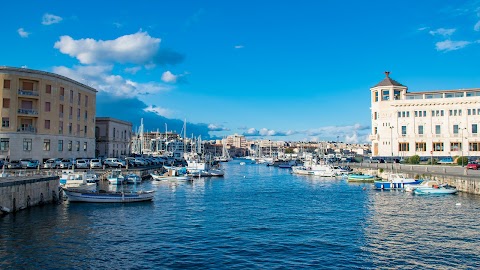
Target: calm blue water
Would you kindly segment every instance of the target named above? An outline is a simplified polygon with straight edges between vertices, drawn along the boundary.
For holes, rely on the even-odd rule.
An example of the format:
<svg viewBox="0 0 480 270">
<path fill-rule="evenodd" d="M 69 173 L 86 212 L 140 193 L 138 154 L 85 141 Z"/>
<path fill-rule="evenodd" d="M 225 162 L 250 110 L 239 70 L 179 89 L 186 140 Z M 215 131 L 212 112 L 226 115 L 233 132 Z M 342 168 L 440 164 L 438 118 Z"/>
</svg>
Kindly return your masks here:
<svg viewBox="0 0 480 270">
<path fill-rule="evenodd" d="M 480 264 L 480 196 L 464 194 L 440 197 L 423 197 L 401 192 L 377 191 L 371 189 L 371 185 L 349 184 L 344 181 L 291 175 L 288 170 L 258 165 L 240 166 L 237 161 L 224 164 L 226 171 L 225 178 L 200 179 L 193 183 L 145 183 L 143 187 L 157 190 L 155 202 L 131 204 L 94 204 L 68 203 L 38 207 L 0 218 L 0 269 L 7 269 L 251 269 L 348 268 L 377 269 L 477 269 Z"/>
</svg>

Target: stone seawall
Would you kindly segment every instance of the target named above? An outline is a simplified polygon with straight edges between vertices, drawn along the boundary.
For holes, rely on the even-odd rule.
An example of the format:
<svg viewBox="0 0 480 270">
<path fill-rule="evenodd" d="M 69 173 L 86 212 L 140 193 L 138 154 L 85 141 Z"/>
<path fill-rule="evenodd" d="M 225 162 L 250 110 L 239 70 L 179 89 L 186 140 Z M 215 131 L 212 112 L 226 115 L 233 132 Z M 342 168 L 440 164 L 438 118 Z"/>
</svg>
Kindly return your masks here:
<svg viewBox="0 0 480 270">
<path fill-rule="evenodd" d="M 394 172 L 403 174 L 408 178 L 417 178 L 421 179 L 423 178 L 436 180 L 441 183 L 445 183 L 454 186 L 461 192 L 473 194 L 480 195 L 480 177 L 473 175 L 468 175 L 467 171 L 464 172 L 463 175 L 452 173 L 448 173 L 448 169 L 441 169 L 440 172 L 433 172 L 428 170 L 422 169 L 422 171 L 414 171 L 414 166 L 405 166 L 400 169 L 395 169 Z M 387 179 L 389 174 L 393 172 L 389 169 L 355 166 L 355 171 L 359 171 L 368 174 L 373 174 L 383 179 Z"/>
<path fill-rule="evenodd" d="M 37 205 L 48 203 L 56 202 L 60 199 L 59 178 L 58 176 L 33 176 L 29 177 L 12 177 L 0 178 L 0 208 L 1 212 L 13 212 Z"/>
</svg>

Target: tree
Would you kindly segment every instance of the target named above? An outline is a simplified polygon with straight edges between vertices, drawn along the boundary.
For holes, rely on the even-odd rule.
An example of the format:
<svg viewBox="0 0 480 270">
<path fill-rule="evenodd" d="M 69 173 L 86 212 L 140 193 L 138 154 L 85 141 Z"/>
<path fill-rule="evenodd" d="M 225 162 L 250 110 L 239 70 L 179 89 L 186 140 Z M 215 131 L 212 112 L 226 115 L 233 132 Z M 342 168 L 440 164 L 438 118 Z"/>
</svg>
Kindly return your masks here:
<svg viewBox="0 0 480 270">
<path fill-rule="evenodd" d="M 408 160 L 410 164 L 419 164 L 420 162 L 420 157 L 419 155 L 415 155 L 411 157 Z"/>
</svg>

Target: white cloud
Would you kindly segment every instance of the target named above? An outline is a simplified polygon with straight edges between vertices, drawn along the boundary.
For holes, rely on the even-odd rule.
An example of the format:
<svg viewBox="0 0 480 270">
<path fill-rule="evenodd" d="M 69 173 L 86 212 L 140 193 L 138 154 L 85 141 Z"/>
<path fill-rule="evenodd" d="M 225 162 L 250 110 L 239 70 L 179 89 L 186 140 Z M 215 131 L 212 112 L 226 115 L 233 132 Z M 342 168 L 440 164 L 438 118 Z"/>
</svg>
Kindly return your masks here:
<svg viewBox="0 0 480 270">
<path fill-rule="evenodd" d="M 429 29 L 429 27 L 421 27 L 416 30 L 420 31 L 423 31 Z"/>
<path fill-rule="evenodd" d="M 155 55 L 159 50 L 161 39 L 151 37 L 148 33 L 140 31 L 134 34 L 122 36 L 114 40 L 95 40 L 90 38 L 75 40 L 69 36 L 61 36 L 59 41 L 57 41 L 53 47 L 58 49 L 63 53 L 76 58 L 83 64 L 122 63 L 145 64 L 151 64 Z"/>
<path fill-rule="evenodd" d="M 167 71 L 163 73 L 161 77 L 161 80 L 168 83 L 175 83 L 177 81 L 177 77 L 179 76 L 173 74 L 169 71 Z"/>
<path fill-rule="evenodd" d="M 25 38 L 29 38 L 27 37 L 31 34 L 30 33 L 25 31 L 24 28 L 19 28 L 17 31 L 20 36 L 20 37 Z"/>
<path fill-rule="evenodd" d="M 144 109 L 145 112 L 152 112 L 156 114 L 164 117 L 168 117 L 171 116 L 172 112 L 168 109 L 163 108 L 152 105 L 151 105 Z"/>
<path fill-rule="evenodd" d="M 474 26 L 474 31 L 480 31 L 480 21 L 478 21 Z"/>
<path fill-rule="evenodd" d="M 136 66 L 136 67 L 125 68 L 124 70 L 126 73 L 135 74 L 142 69 L 140 66 Z"/>
<path fill-rule="evenodd" d="M 102 66 L 98 65 L 96 66 L 75 66 L 73 69 L 62 66 L 58 67 L 54 67 L 53 72 L 67 77 L 92 87 L 99 91 L 109 93 L 118 96 L 134 97 L 139 95 L 152 94 L 168 91 L 171 87 L 154 82 L 142 83 L 135 82 L 124 78 L 122 76 L 111 74 L 113 66 L 109 65 L 104 65 Z"/>
<path fill-rule="evenodd" d="M 456 30 L 457 29 L 450 29 L 440 28 L 438 29 L 429 31 L 430 34 L 434 36 L 437 35 L 439 35 L 445 37 L 451 36 Z"/>
<path fill-rule="evenodd" d="M 254 128 L 249 128 L 245 133 L 244 131 L 243 135 L 248 136 L 288 136 L 297 134 L 300 132 L 294 131 L 290 131 L 292 130 L 286 131 L 278 131 L 270 129 L 264 128 L 258 130 Z"/>
<path fill-rule="evenodd" d="M 244 48 L 244 45 L 235 45 L 234 48 L 236 49 L 240 49 Z"/>
<path fill-rule="evenodd" d="M 231 130 L 229 128 L 225 128 L 223 125 L 213 124 L 209 124 L 208 127 L 209 131 L 227 131 Z"/>
<path fill-rule="evenodd" d="M 116 22 L 114 22 L 113 25 L 118 28 L 119 28 L 123 27 L 123 24 Z"/>
<path fill-rule="evenodd" d="M 62 21 L 63 19 L 61 17 L 51 14 L 47 13 L 43 15 L 42 20 L 42 24 L 45 25 L 49 25 L 58 23 Z"/>
<path fill-rule="evenodd" d="M 437 51 L 446 51 L 444 52 L 451 51 L 461 49 L 465 47 L 470 44 L 472 43 L 468 41 L 458 41 L 444 40 L 446 41 L 437 42 L 435 45 Z"/>
</svg>

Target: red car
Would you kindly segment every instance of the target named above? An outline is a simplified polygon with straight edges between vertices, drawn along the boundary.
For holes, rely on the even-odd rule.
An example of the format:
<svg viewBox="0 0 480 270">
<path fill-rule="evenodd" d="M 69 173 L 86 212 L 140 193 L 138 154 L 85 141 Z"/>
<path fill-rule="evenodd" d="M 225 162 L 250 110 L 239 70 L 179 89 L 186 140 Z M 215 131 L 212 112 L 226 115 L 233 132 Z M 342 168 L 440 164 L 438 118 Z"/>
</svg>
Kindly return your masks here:
<svg viewBox="0 0 480 270">
<path fill-rule="evenodd" d="M 466 169 L 469 169 L 476 170 L 480 169 L 480 164 L 476 163 L 470 163 L 466 165 Z"/>
</svg>

